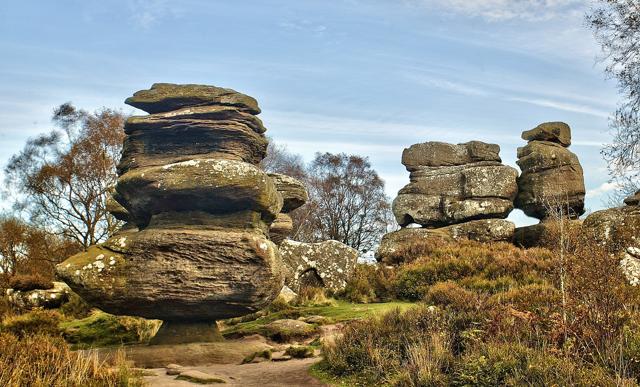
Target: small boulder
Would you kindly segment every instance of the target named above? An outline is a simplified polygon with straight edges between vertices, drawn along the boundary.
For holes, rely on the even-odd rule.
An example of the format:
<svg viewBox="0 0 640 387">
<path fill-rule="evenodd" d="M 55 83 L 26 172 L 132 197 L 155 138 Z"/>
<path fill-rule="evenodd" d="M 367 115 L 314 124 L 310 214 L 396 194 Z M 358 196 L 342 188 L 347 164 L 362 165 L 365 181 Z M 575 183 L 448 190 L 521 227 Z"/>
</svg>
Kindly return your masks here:
<svg viewBox="0 0 640 387">
<path fill-rule="evenodd" d="M 10 303 L 19 309 L 26 310 L 39 308 L 48 309 L 58 308 L 69 301 L 71 290 L 67 284 L 63 282 L 53 282 L 53 287 L 50 289 L 36 289 L 27 291 L 23 291 L 11 289 L 7 289 L 6 294 Z"/>
<path fill-rule="evenodd" d="M 126 99 L 125 103 L 149 113 L 158 113 L 171 111 L 187 107 L 219 105 L 226 106 L 234 106 L 241 110 L 246 111 L 252 114 L 259 114 L 260 112 L 257 101 L 253 98 L 231 89 L 207 85 L 187 84 L 156 83 L 149 89 L 136 92 L 133 96 Z"/>
<path fill-rule="evenodd" d="M 571 146 L 571 130 L 568 124 L 561 122 L 547 122 L 539 125 L 536 128 L 523 132 L 521 136 L 523 140 L 530 141 L 548 141 L 558 143 L 565 147 Z"/>
<path fill-rule="evenodd" d="M 207 384 L 228 383 L 222 376 L 214 375 L 195 370 L 188 370 L 179 374 L 176 380 L 182 380 L 194 383 L 201 384 Z"/>
</svg>

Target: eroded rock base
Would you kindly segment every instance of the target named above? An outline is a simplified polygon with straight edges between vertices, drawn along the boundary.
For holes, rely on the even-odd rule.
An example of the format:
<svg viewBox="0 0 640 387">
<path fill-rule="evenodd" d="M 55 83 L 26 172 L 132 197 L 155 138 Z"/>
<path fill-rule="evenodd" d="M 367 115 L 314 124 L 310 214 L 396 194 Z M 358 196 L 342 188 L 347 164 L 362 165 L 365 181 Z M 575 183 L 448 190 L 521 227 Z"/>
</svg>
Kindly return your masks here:
<svg viewBox="0 0 640 387">
<path fill-rule="evenodd" d="M 150 341 L 149 345 L 162 345 L 181 344 L 203 342 L 218 342 L 225 341 L 219 330 L 216 322 L 186 322 L 164 321 L 157 334 Z"/>
</svg>

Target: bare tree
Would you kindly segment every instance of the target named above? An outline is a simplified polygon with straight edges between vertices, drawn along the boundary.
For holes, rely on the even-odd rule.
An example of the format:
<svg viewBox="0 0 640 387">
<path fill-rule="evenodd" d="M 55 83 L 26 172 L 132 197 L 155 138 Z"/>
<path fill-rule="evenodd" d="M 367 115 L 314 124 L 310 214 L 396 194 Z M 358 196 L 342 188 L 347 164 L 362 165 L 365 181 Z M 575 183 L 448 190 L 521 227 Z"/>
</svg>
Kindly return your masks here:
<svg viewBox="0 0 640 387">
<path fill-rule="evenodd" d="M 5 184 L 7 191 L 15 200 L 16 209 L 27 214 L 33 223 L 81 244 L 85 248 L 106 238 L 119 224 L 106 210 L 106 202 L 109 188 L 117 182 L 116 165 L 120 157 L 124 137 L 123 126 L 126 117 L 119 111 L 104 108 L 93 113 L 77 109 L 70 103 L 66 103 L 54 110 L 53 121 L 57 126 L 53 131 L 29 140 L 21 152 L 11 157 L 5 169 Z"/>
<path fill-rule="evenodd" d="M 340 241 L 364 253 L 374 248 L 391 221 L 389 200 L 384 191 L 384 182 L 371 166 L 367 158 L 355 155 L 318 153 L 307 171 L 310 191 L 310 213 L 306 226 L 310 229 L 307 237 L 313 241 L 332 239 Z"/>
<path fill-rule="evenodd" d="M 619 90 L 624 98 L 613 115 L 610 124 L 614 134 L 613 142 L 603 149 L 602 153 L 605 159 L 609 161 L 610 171 L 614 180 L 627 177 L 637 179 L 640 174 L 640 41 L 640 3 L 636 0 L 598 0 L 599 5 L 587 15 L 587 22 L 594 32 L 596 38 L 602 48 L 604 55 L 603 59 L 607 62 L 606 73 L 617 80 Z"/>
<path fill-rule="evenodd" d="M 80 246 L 76 243 L 63 239 L 40 228 L 30 225 L 15 217 L 0 217 L 0 281 L 0 288 L 3 288 L 2 283 L 6 284 L 6 280 L 14 274 L 39 274 L 47 278 L 53 278 L 54 266 L 70 255 L 80 251 Z"/>
<path fill-rule="evenodd" d="M 267 172 L 272 173 L 277 173 L 290 176 L 302 181 L 305 181 L 307 176 L 303 159 L 301 155 L 290 152 L 286 146 L 275 142 L 269 138 L 269 141 L 266 157 L 260 162 L 260 167 Z"/>
</svg>

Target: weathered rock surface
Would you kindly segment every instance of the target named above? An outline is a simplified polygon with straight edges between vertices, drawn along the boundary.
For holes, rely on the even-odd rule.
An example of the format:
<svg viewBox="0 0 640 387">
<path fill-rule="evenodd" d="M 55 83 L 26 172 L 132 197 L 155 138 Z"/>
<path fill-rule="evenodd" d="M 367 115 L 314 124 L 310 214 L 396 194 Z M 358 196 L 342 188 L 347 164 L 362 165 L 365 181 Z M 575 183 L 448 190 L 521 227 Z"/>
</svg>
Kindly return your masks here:
<svg viewBox="0 0 640 387">
<path fill-rule="evenodd" d="M 443 243 L 452 242 L 453 238 L 441 229 L 417 228 L 402 228 L 399 230 L 388 233 L 383 236 L 375 255 L 377 261 L 389 265 L 402 263 L 410 261 L 412 257 L 417 251 L 422 249 L 426 246 Z"/>
<path fill-rule="evenodd" d="M 515 245 L 523 248 L 542 247 L 551 247 L 548 245 L 558 239 L 558 223 L 553 219 L 548 219 L 537 224 L 526 226 L 516 228 L 513 240 Z M 571 228 L 581 228 L 583 222 L 579 219 L 571 219 L 565 222 L 564 227 Z"/>
<path fill-rule="evenodd" d="M 629 200 L 625 200 L 625 206 L 597 211 L 586 217 L 583 223 L 584 230 L 598 242 L 608 246 L 618 252 L 620 260 L 620 266 L 630 284 L 634 286 L 640 285 L 640 240 L 637 239 L 640 234 L 640 205 L 634 204 L 636 200 Z M 634 196 L 638 196 L 637 192 Z"/>
<path fill-rule="evenodd" d="M 274 173 L 268 173 L 269 177 L 273 180 L 277 190 L 282 196 L 283 200 L 282 213 L 288 213 L 296 209 L 305 204 L 308 200 L 308 194 L 304 183 L 292 177 L 286 175 Z"/>
<path fill-rule="evenodd" d="M 502 219 L 484 219 L 471 221 L 444 227 L 432 229 L 428 228 L 404 228 L 384 235 L 376 254 L 376 259 L 380 262 L 387 264 L 396 264 L 411 261 L 414 255 L 419 254 L 421 250 L 428 246 L 463 239 L 467 239 L 481 242 L 512 241 L 515 229 L 514 222 Z"/>
<path fill-rule="evenodd" d="M 513 222 L 504 220 L 513 209 L 513 201 L 517 194 L 517 172 L 514 168 L 501 164 L 498 145 L 473 141 L 457 145 L 438 142 L 429 142 L 413 145 L 403 151 L 402 162 L 410 173 L 410 183 L 401 189 L 393 202 L 392 207 L 396 220 L 402 229 L 384 236 L 376 254 L 377 260 L 390 265 L 410 260 L 429 244 L 462 239 L 469 239 L 483 242 L 511 240 L 515 229 Z M 405 228 L 412 224 L 418 224 L 423 228 Z"/>
<path fill-rule="evenodd" d="M 354 270 L 357 262 L 358 251 L 340 242 L 332 240 L 319 243 L 307 243 L 285 240 L 280 244 L 280 255 L 289 272 L 286 277 L 285 282 L 288 287 L 296 293 L 303 286 L 319 286 L 335 292 L 343 289 Z"/>
<path fill-rule="evenodd" d="M 568 125 L 561 123 L 547 123 L 537 128 L 523 133 L 523 138 L 531 140 L 525 147 L 518 148 L 518 158 L 517 163 L 523 172 L 518 179 L 518 187 L 519 191 L 515 201 L 515 206 L 521 209 L 529 216 L 544 219 L 550 215 L 549 211 L 561 210 L 571 218 L 577 218 L 584 213 L 584 203 L 585 191 L 583 171 L 576 155 L 564 148 L 570 144 L 570 131 Z"/>
<path fill-rule="evenodd" d="M 148 220 L 150 216 L 161 212 L 182 211 L 203 211 L 215 214 L 231 213 L 250 210 L 260 212 L 264 219 L 273 220 L 282 207 L 282 200 L 272 180 L 262 171 L 254 165 L 238 161 L 219 159 L 206 159 L 202 160 L 192 160 L 156 167 L 138 168 L 120 176 L 117 188 L 118 192 L 128 203 L 128 209 L 135 219 Z"/>
<path fill-rule="evenodd" d="M 454 239 L 467 239 L 482 242 L 512 241 L 515 230 L 515 223 L 504 219 L 483 219 L 481 220 L 475 220 L 449 226 L 438 229 L 448 234 Z"/>
<path fill-rule="evenodd" d="M 635 193 L 635 194 L 628 197 L 624 199 L 624 203 L 629 206 L 636 206 L 640 204 L 640 190 L 636 192 Z"/>
<path fill-rule="evenodd" d="M 461 165 L 483 161 L 490 161 L 501 162 L 499 155 L 500 147 L 495 144 L 489 144 L 478 141 L 472 141 L 467 143 L 457 144 L 452 144 L 440 142 L 427 142 L 413 145 L 403 151 L 402 158 L 402 163 L 410 171 L 424 167 L 435 167 Z"/>
<path fill-rule="evenodd" d="M 404 151 L 402 162 L 410 172 L 410 183 L 400 190 L 393 204 L 393 211 L 397 221 L 402 226 L 417 223 L 426 227 L 439 227 L 459 223 L 470 220 L 506 217 L 513 208 L 513 200 L 517 193 L 517 171 L 513 168 L 500 164 L 499 145 L 474 141 L 458 145 L 436 142 L 430 142 L 414 145 Z"/>
<path fill-rule="evenodd" d="M 134 315 L 148 318 L 175 321 L 201 321 L 231 318 L 254 312 L 269 304 L 278 294 L 282 288 L 283 276 L 277 248 L 261 232 L 244 230 L 155 229 L 150 227 L 141 231 L 115 237 L 100 245 L 90 247 L 88 251 L 75 255 L 58 266 L 58 273 L 83 299 L 105 311 L 114 314 Z"/>
<path fill-rule="evenodd" d="M 117 201 L 113 196 L 109 196 L 106 203 L 106 210 L 110 213 L 117 219 L 126 222 L 130 221 L 130 215 L 128 210 Z"/>
<path fill-rule="evenodd" d="M 61 306 L 69 300 L 71 289 L 63 282 L 53 282 L 53 287 L 50 289 L 38 289 L 27 291 L 21 291 L 7 288 L 6 295 L 10 303 L 15 307 L 22 310 L 26 310 L 40 308 L 48 309 L 57 308 Z"/>
<path fill-rule="evenodd" d="M 108 240 L 68 259 L 57 266 L 57 273 L 86 301 L 108 312 L 163 320 L 163 325 L 151 342 L 156 345 L 200 341 L 215 341 L 221 338 L 215 321 L 255 312 L 271 303 L 284 285 L 284 268 L 277 248 L 269 239 L 269 226 L 282 209 L 283 200 L 272 178 L 256 167 L 266 153 L 267 143 L 262 122 L 252 115 L 260 112 L 256 100 L 230 89 L 200 85 L 154 84 L 151 89 L 138 92 L 125 102 L 153 114 L 129 119 L 125 125 L 126 140 L 118 171 L 120 177 L 108 209 L 128 223 Z"/>
<path fill-rule="evenodd" d="M 234 106 L 255 115 L 260 113 L 257 101 L 253 98 L 230 89 L 206 85 L 186 84 L 156 83 L 148 90 L 143 90 L 136 92 L 133 96 L 126 99 L 125 103 L 149 113 L 158 113 L 176 110 L 186 107 L 207 106 L 213 105 L 230 106 Z"/>
<path fill-rule="evenodd" d="M 521 136 L 523 140 L 530 141 L 548 141 L 557 143 L 565 147 L 571 146 L 571 131 L 569 125 L 563 122 L 547 122 L 539 125 L 536 128 L 523 132 Z"/>
<path fill-rule="evenodd" d="M 293 227 L 293 223 L 291 218 L 287 213 L 279 213 L 271 225 L 269 229 L 269 234 L 272 241 L 278 245 L 288 237 L 289 237 L 292 231 Z"/>
<path fill-rule="evenodd" d="M 219 158 L 243 161 L 257 165 L 265 157 L 268 142 L 264 134 L 265 128 L 257 117 L 240 111 L 233 107 L 207 106 L 205 107 L 187 108 L 172 112 L 141 116 L 130 117 L 125 124 L 126 139 L 124 143 L 123 154 L 118 167 L 119 173 L 124 173 L 132 168 L 163 165 L 194 159 Z"/>
</svg>

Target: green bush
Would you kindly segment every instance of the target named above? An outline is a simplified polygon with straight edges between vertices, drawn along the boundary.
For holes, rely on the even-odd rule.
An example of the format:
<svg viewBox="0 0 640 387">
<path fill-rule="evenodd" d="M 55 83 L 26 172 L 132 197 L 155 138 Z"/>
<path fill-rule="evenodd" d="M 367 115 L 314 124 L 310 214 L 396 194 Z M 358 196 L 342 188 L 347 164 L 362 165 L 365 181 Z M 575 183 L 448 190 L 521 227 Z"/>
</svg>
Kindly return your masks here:
<svg viewBox="0 0 640 387">
<path fill-rule="evenodd" d="M 52 281 L 38 274 L 18 274 L 13 276 L 9 280 L 9 287 L 15 290 L 20 291 L 29 291 L 37 289 L 41 289 L 45 290 L 53 288 L 53 284 Z"/>
</svg>

